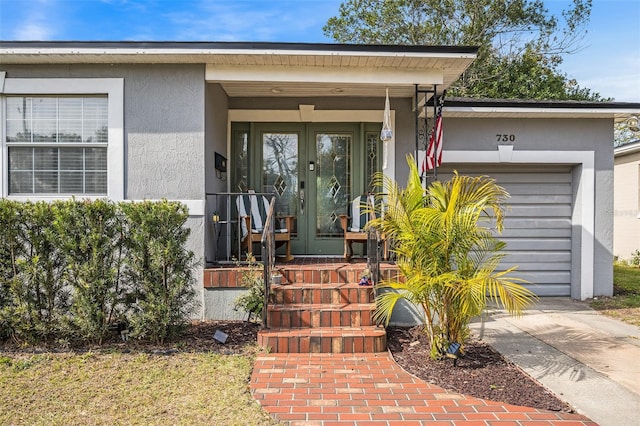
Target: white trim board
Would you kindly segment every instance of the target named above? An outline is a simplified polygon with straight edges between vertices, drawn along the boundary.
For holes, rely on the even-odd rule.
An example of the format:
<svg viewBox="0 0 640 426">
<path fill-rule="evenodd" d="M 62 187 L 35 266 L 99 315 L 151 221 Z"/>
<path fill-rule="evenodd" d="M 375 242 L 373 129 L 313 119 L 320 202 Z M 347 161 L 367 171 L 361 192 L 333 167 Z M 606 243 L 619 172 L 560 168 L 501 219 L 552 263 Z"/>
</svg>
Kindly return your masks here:
<svg viewBox="0 0 640 426">
<path fill-rule="evenodd" d="M 572 297 L 577 297 L 573 293 L 575 288 L 579 288 L 579 299 L 584 300 L 594 296 L 595 226 L 595 151 L 523 151 L 513 150 L 506 156 L 503 148 L 502 157 L 499 150 L 491 151 L 463 151 L 443 150 L 443 163 L 482 163 L 505 164 L 567 164 L 581 166 L 577 172 L 579 177 L 576 190 L 575 204 L 572 215 L 572 226 L 580 229 L 580 269 L 579 274 L 572 273 L 571 281 Z"/>
<path fill-rule="evenodd" d="M 7 147 L 5 141 L 5 108 L 4 95 L 91 95 L 99 94 L 108 96 L 108 121 L 107 172 L 107 198 L 117 201 L 124 199 L 124 169 L 125 165 L 124 154 L 124 78 L 30 78 L 26 79 L 18 78 L 4 78 L 4 90 L 0 94 L 2 109 L 0 116 L 0 126 L 2 130 L 2 136 L 0 156 L 0 180 L 2 184 L 0 191 L 0 196 L 8 197 L 7 158 Z M 33 199 L 51 199 L 50 195 L 42 197 L 29 197 Z M 65 199 L 63 195 L 57 199 Z"/>
<path fill-rule="evenodd" d="M 497 106 L 457 106 L 453 107 L 444 105 L 443 111 L 444 117 L 479 117 L 483 116 L 504 117 L 553 118 L 569 118 L 579 117 L 594 118 L 605 118 L 624 117 L 629 115 L 638 113 L 638 110 L 631 107 L 625 108 L 617 108 L 604 106 L 600 107 L 596 106 L 592 108 L 558 107 L 554 108 L 530 106 L 515 106 L 511 107 Z"/>
<path fill-rule="evenodd" d="M 435 58 L 454 59 L 475 59 L 477 55 L 471 52 L 446 52 L 426 51 L 422 52 L 404 51 L 373 51 L 366 49 L 360 51 L 354 50 L 341 50 L 338 45 L 335 49 L 328 50 L 324 49 L 291 49 L 274 47 L 236 48 L 190 48 L 168 47 L 126 47 L 127 42 L 122 42 L 122 47 L 65 47 L 62 41 L 59 47 L 51 47 L 47 48 L 39 47 L 0 47 L 0 55 L 41 55 L 45 56 L 60 55 L 78 56 L 83 55 L 101 55 L 105 56 L 116 55 L 144 56 L 153 55 L 173 56 L 178 55 L 243 56 L 256 55 L 260 56 L 269 55 L 277 55 L 286 57 L 299 56 L 338 57 L 344 56 L 349 57 L 383 57 L 420 58 L 431 59 Z"/>
</svg>

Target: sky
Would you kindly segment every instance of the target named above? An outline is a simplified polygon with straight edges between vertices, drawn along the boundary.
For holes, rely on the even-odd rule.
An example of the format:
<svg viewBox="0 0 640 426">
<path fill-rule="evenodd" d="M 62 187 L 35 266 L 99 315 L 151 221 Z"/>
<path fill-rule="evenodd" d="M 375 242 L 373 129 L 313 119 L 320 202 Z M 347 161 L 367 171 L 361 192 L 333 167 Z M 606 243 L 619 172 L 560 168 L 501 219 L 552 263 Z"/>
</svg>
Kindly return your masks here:
<svg viewBox="0 0 640 426">
<path fill-rule="evenodd" d="M 323 33 L 322 28 L 329 18 L 337 15 L 342 0 L 18 0 L 0 0 L 0 40 L 81 41 L 254 41 L 332 43 Z M 566 56 L 560 70 L 578 81 L 580 86 L 621 102 L 640 102 L 640 0 L 593 0 L 592 14 L 587 34 L 578 53 Z M 569 0 L 545 0 L 545 4 L 552 13 L 558 14 L 569 5 Z"/>
</svg>

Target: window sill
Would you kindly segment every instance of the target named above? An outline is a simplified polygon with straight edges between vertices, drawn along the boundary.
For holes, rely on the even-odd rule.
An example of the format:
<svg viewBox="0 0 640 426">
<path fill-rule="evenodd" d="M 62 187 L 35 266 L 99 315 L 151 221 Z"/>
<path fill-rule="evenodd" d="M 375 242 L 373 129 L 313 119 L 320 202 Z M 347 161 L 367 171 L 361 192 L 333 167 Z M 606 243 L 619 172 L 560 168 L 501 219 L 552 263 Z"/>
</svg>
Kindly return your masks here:
<svg viewBox="0 0 640 426">
<path fill-rule="evenodd" d="M 8 195 L 6 199 L 15 201 L 24 202 L 30 201 L 33 202 L 43 201 L 48 202 L 60 201 L 76 199 L 77 200 L 89 200 L 106 199 L 108 195 L 76 195 L 54 194 L 49 195 L 39 194 L 35 194 L 33 195 Z"/>
</svg>

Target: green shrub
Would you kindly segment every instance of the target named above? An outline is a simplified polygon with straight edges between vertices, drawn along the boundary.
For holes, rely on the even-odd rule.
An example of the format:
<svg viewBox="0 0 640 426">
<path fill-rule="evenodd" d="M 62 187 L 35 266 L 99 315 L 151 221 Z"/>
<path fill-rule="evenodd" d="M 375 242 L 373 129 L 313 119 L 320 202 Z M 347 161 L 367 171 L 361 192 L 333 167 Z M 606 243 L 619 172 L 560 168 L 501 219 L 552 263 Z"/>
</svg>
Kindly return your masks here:
<svg viewBox="0 0 640 426">
<path fill-rule="evenodd" d="M 193 269 L 196 265 L 194 254 L 185 247 L 189 231 L 184 225 L 188 216 L 186 207 L 178 203 L 113 203 L 106 201 L 71 201 L 24 203 L 0 199 L 0 339 L 12 338 L 33 343 L 55 339 L 66 341 L 102 342 L 114 321 L 131 321 L 134 336 L 162 341 L 176 331 L 186 321 L 194 306 Z"/>
<path fill-rule="evenodd" d="M 193 283 L 193 269 L 196 265 L 194 253 L 185 247 L 190 230 L 184 226 L 188 216 L 187 208 L 183 204 L 165 201 L 161 202 L 124 203 L 120 206 L 126 218 L 128 232 L 125 238 L 125 245 L 127 249 L 126 275 L 138 301 L 129 316 L 132 337 L 148 338 L 160 343 L 174 334 L 185 324 L 195 305 Z"/>
<path fill-rule="evenodd" d="M 12 322 L 11 327 L 15 337 L 29 341 L 47 340 L 60 337 L 63 321 L 69 307 L 69 291 L 65 287 L 62 278 L 62 272 L 64 268 L 63 259 L 58 244 L 58 236 L 53 227 L 54 207 L 45 201 L 35 203 L 26 203 L 18 208 L 21 225 L 17 247 L 23 253 L 15 259 L 15 274 L 10 285 L 10 302 L 7 310 Z"/>
<path fill-rule="evenodd" d="M 11 314 L 13 310 L 11 290 L 18 278 L 17 259 L 22 256 L 23 248 L 20 241 L 21 225 L 21 211 L 22 203 L 6 200 L 0 200 L 0 228 L 2 231 L 2 238 L 0 238 L 0 339 L 6 339 L 11 333 L 13 323 Z"/>
<path fill-rule="evenodd" d="M 261 317 L 264 306 L 264 283 L 263 268 L 261 264 L 257 262 L 252 253 L 247 253 L 247 257 L 248 267 L 242 270 L 241 281 L 243 286 L 248 290 L 234 301 L 234 310 L 240 309 L 249 314 L 249 318 L 253 315 L 257 318 Z"/>
<path fill-rule="evenodd" d="M 122 244 L 124 232 L 123 225 L 114 203 L 105 200 L 87 201 L 75 202 L 56 202 L 54 211 L 55 215 L 54 227 L 59 238 L 57 242 L 65 262 L 64 281 L 72 291 L 72 300 L 69 319 L 70 333 L 86 341 L 101 343 L 108 334 L 110 324 L 123 313 L 121 298 L 122 287 L 120 278 L 123 250 Z"/>
<path fill-rule="evenodd" d="M 631 255 L 631 265 L 635 266 L 636 267 L 640 267 L 640 250 L 635 250 Z"/>
</svg>

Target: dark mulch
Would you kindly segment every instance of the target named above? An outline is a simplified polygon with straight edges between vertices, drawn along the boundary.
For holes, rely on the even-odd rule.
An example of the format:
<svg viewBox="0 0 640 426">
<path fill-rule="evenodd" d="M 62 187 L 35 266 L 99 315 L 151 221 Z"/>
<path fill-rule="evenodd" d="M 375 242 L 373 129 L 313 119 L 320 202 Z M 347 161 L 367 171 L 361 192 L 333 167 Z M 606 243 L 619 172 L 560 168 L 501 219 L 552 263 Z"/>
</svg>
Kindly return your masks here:
<svg viewBox="0 0 640 426">
<path fill-rule="evenodd" d="M 226 354 L 238 354 L 247 352 L 247 346 L 255 346 L 257 343 L 257 334 L 261 327 L 259 323 L 243 321 L 200 321 L 192 323 L 179 341 L 179 345 L 184 345 L 185 349 L 203 351 L 211 351 Z M 224 344 L 212 339 L 217 330 L 228 336 Z"/>
<path fill-rule="evenodd" d="M 147 341 L 132 339 L 123 342 L 116 331 L 101 345 L 62 345 L 54 343 L 31 345 L 12 341 L 0 342 L 0 353 L 22 353 L 65 352 L 84 352 L 88 351 L 101 352 L 117 351 L 125 353 L 141 352 L 159 355 L 169 355 L 179 352 L 211 352 L 229 355 L 253 353 L 259 351 L 256 345 L 257 339 L 257 333 L 260 328 L 260 324 L 252 322 L 238 321 L 194 321 L 187 326 L 180 336 L 163 344 L 157 344 Z M 213 337 L 217 330 L 227 335 L 226 341 L 222 343 Z"/>
<path fill-rule="evenodd" d="M 387 337 L 389 349 L 397 363 L 408 372 L 428 382 L 448 390 L 485 399 L 513 404 L 557 411 L 572 412 L 571 408 L 513 364 L 506 360 L 488 345 L 473 339 L 465 345 L 466 355 L 457 361 L 456 367 L 450 359 L 435 361 L 430 359 L 427 338 L 416 328 L 389 327 Z M 144 352 L 160 355 L 169 355 L 179 352 L 205 351 L 231 355 L 238 354 L 254 353 L 258 350 L 255 345 L 260 325 L 252 322 L 234 321 L 196 321 L 189 325 L 181 337 L 161 345 L 131 339 L 123 343 L 115 333 L 111 340 L 100 346 L 64 347 L 57 345 L 27 346 L 13 342 L 0 343 L 0 353 L 33 353 L 67 351 L 101 351 Z M 229 336 L 224 344 L 212 338 L 217 330 Z"/>
<path fill-rule="evenodd" d="M 389 349 L 397 363 L 407 371 L 429 383 L 436 385 L 448 390 L 494 401 L 555 411 L 573 412 L 572 408 L 549 391 L 515 365 L 505 359 L 488 345 L 480 341 L 472 339 L 465 346 L 465 355 L 457 360 L 455 367 L 452 359 L 434 360 L 430 359 L 428 340 L 418 327 L 411 328 L 389 327 L 387 337 Z"/>
</svg>

